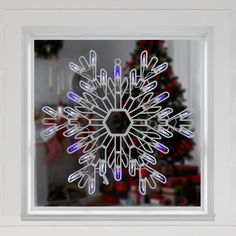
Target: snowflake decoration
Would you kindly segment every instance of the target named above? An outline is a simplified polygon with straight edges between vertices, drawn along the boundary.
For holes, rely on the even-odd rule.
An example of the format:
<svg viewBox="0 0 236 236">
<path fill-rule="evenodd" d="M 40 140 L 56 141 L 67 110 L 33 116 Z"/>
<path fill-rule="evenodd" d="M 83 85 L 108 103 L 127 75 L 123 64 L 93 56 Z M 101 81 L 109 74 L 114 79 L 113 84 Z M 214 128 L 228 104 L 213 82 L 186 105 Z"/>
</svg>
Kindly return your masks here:
<svg viewBox="0 0 236 236">
<path fill-rule="evenodd" d="M 66 149 L 69 154 L 74 153 L 81 149 L 83 154 L 79 159 L 79 164 L 83 164 L 82 168 L 71 174 L 68 178 L 68 182 L 78 181 L 78 187 L 83 188 L 87 185 L 89 194 L 94 194 L 96 186 L 96 179 L 99 175 L 103 180 L 103 184 L 109 185 L 107 174 L 110 168 L 116 181 L 122 180 L 122 172 L 123 168 L 127 168 L 130 175 L 139 177 L 139 190 L 142 195 L 146 195 L 146 189 L 147 185 L 152 189 L 157 188 L 156 181 L 166 183 L 166 177 L 152 167 L 157 163 L 157 159 L 154 155 L 155 151 L 167 154 L 170 150 L 161 142 L 162 138 L 169 138 L 173 137 L 173 131 L 177 132 L 191 139 L 195 135 L 190 129 L 192 120 L 188 119 L 192 112 L 190 109 L 186 109 L 172 116 L 173 109 L 169 107 L 163 109 L 160 104 L 169 97 L 169 93 L 165 91 L 156 96 L 153 91 L 157 86 L 157 82 L 152 80 L 156 76 L 167 69 L 168 63 L 157 65 L 158 57 L 152 57 L 148 62 L 148 55 L 147 51 L 143 51 L 140 56 L 140 68 L 131 70 L 128 77 L 122 77 L 121 61 L 118 57 L 114 61 L 114 78 L 108 77 L 106 69 L 101 69 L 98 73 L 97 68 L 97 57 L 95 51 L 91 50 L 89 53 L 89 61 L 83 56 L 79 57 L 80 66 L 70 61 L 69 66 L 71 70 L 80 75 L 84 79 L 79 82 L 80 87 L 82 91 L 80 95 L 72 91 L 68 92 L 67 97 L 76 104 L 73 108 L 68 106 L 63 109 L 63 114 L 59 114 L 56 110 L 48 106 L 41 108 L 49 117 L 43 119 L 43 123 L 48 126 L 42 133 L 43 136 L 50 136 L 54 134 L 59 130 L 66 129 L 62 134 L 66 137 L 74 137 L 75 142 Z M 123 114 L 127 123 L 125 127 L 119 131 L 113 127 L 112 122 L 115 116 Z M 65 120 L 63 124 L 58 125 L 57 121 L 62 115 Z M 142 175 L 142 170 L 146 170 L 149 174 L 148 178 Z M 132 92 L 135 89 L 139 89 L 139 94 L 134 96 Z M 79 122 L 81 118 L 86 121 L 86 125 L 83 125 Z M 155 121 L 157 125 L 153 127 L 152 122 Z"/>
</svg>

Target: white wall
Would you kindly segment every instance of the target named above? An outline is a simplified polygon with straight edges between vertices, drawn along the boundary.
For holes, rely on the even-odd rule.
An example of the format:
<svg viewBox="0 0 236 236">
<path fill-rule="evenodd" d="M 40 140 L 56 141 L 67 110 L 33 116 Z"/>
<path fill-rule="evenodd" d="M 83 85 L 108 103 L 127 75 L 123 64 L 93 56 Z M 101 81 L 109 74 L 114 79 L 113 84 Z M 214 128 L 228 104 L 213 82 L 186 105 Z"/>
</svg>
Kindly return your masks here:
<svg viewBox="0 0 236 236">
<path fill-rule="evenodd" d="M 234 43 L 236 39 L 236 5 L 234 1 L 228 0 L 214 0 L 164 1 L 149 0 L 143 1 L 132 0 L 128 1 L 103 0 L 99 1 L 66 1 L 44 0 L 38 1 L 24 0 L 20 1 L 4 0 L 0 5 L 0 81 L 0 148 L 1 152 L 0 161 L 0 235 L 31 235 L 54 234 L 61 235 L 70 234 L 93 235 L 142 235 L 146 234 L 155 235 L 159 234 L 170 235 L 236 235 L 236 206 L 235 202 L 236 194 L 235 182 L 236 178 L 236 164 L 235 160 L 236 152 L 235 126 L 236 116 L 236 95 L 235 91 L 236 79 L 236 47 Z M 19 79 L 20 63 L 19 43 L 15 43 L 21 38 L 15 36 L 20 34 L 19 29 L 15 27 L 17 32 L 13 32 L 7 29 L 15 26 L 13 22 L 20 14 L 24 15 L 30 14 L 32 18 L 36 17 L 35 9 L 41 11 L 42 15 L 60 11 L 63 7 L 72 10 L 76 8 L 86 13 L 86 9 L 106 8 L 108 10 L 112 8 L 125 9 L 149 9 L 148 11 L 155 9 L 163 9 L 172 10 L 167 14 L 169 18 L 163 18 L 163 22 L 168 21 L 174 10 L 183 9 L 182 14 L 198 14 L 202 10 L 211 16 L 231 11 L 230 25 L 223 25 L 231 28 L 231 45 L 222 45 L 215 55 L 218 59 L 213 62 L 229 60 L 218 53 L 230 50 L 230 58 L 231 64 L 226 68 L 222 68 L 222 87 L 213 85 L 216 93 L 213 100 L 218 104 L 223 99 L 224 103 L 222 108 L 223 116 L 219 111 L 215 119 L 215 146 L 215 162 L 214 166 L 215 174 L 214 192 L 216 220 L 208 222 L 188 221 L 182 222 L 174 221 L 152 222 L 114 222 L 107 221 L 97 222 L 51 222 L 23 222 L 20 217 L 20 184 L 20 155 L 21 149 L 19 144 L 21 140 L 20 132 L 21 126 L 18 115 L 20 111 L 18 107 L 22 105 Z M 208 23 L 210 19 L 199 17 L 199 23 Z M 14 68 L 11 67 L 10 62 L 16 59 L 18 63 L 14 63 Z M 60 25 L 64 24 L 63 18 L 58 19 Z M 16 114 L 12 112 L 12 107 L 15 103 Z M 11 50 L 12 54 L 7 53 L 6 49 Z M 52 11 L 43 11 L 43 9 L 51 9 Z M 14 92 L 12 96 L 10 87 Z M 8 46 L 11 42 L 12 48 Z M 228 75 L 231 79 L 229 83 Z M 11 126 L 11 132 L 8 131 Z"/>
</svg>

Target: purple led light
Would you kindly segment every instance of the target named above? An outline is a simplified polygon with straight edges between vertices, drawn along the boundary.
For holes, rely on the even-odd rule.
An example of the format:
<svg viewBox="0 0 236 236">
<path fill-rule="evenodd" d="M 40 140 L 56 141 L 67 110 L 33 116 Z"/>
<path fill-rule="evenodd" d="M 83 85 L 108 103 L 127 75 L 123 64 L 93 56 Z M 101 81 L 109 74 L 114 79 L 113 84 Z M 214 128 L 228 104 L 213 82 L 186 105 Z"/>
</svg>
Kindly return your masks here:
<svg viewBox="0 0 236 236">
<path fill-rule="evenodd" d="M 115 77 L 120 77 L 121 75 L 121 69 L 119 65 L 118 64 L 115 68 Z"/>
<path fill-rule="evenodd" d="M 70 92 L 67 93 L 67 97 L 71 100 L 75 102 L 78 102 L 80 98 L 76 93 L 70 91 Z"/>
<path fill-rule="evenodd" d="M 79 143 L 77 143 L 79 142 L 75 143 L 67 148 L 67 152 L 70 154 L 74 153 L 80 149 Z"/>
<path fill-rule="evenodd" d="M 166 94 L 161 94 L 159 97 L 160 101 L 162 101 L 166 96 Z"/>
<path fill-rule="evenodd" d="M 165 91 L 165 92 L 162 93 L 157 96 L 156 96 L 155 100 L 159 103 L 163 101 L 169 97 L 169 93 Z"/>
<path fill-rule="evenodd" d="M 156 149 L 161 152 L 165 154 L 169 152 L 168 146 L 167 148 L 165 145 L 164 145 L 160 143 L 159 142 L 156 146 Z"/>
<path fill-rule="evenodd" d="M 118 165 L 117 167 L 116 165 L 114 173 L 114 177 L 116 181 L 120 181 L 122 177 L 121 169 Z"/>
<path fill-rule="evenodd" d="M 116 178 L 118 181 L 121 177 L 121 175 L 120 170 L 116 170 Z"/>
<path fill-rule="evenodd" d="M 116 76 L 120 76 L 120 72 L 119 68 L 116 68 Z"/>
</svg>

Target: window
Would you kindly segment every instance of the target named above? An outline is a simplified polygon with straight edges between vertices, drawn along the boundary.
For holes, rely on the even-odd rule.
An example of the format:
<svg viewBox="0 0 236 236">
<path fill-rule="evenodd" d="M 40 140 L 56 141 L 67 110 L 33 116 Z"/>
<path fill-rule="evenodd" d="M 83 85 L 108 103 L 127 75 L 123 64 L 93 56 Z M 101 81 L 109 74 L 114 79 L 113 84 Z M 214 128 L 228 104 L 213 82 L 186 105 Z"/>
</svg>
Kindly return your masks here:
<svg viewBox="0 0 236 236">
<path fill-rule="evenodd" d="M 204 194 L 206 190 L 204 180 L 204 156 L 206 152 L 204 144 L 205 140 L 204 135 L 204 103 L 205 89 L 203 85 L 204 77 L 204 41 L 200 38 L 178 40 L 170 39 L 158 39 L 100 40 L 63 40 L 59 38 L 51 40 L 44 38 L 28 40 L 28 54 L 31 59 L 34 71 L 30 71 L 30 65 L 28 65 L 28 71 L 33 78 L 33 105 L 34 109 L 31 114 L 33 118 L 35 139 L 33 143 L 34 154 L 31 161 L 31 184 L 32 190 L 29 194 L 33 208 L 42 212 L 47 211 L 56 213 L 59 209 L 63 209 L 63 214 L 74 209 L 102 210 L 109 212 L 115 208 L 123 210 L 147 209 L 151 212 L 157 210 L 163 212 L 167 210 L 175 213 L 179 211 L 189 214 L 193 209 L 199 212 L 205 207 L 206 201 Z M 68 176 L 87 165 L 79 161 L 84 154 L 82 149 L 70 155 L 67 151 L 73 142 L 74 137 L 65 137 L 65 130 L 67 126 L 52 135 L 46 136 L 42 134 L 48 128 L 43 120 L 50 118 L 48 113 L 43 112 L 45 107 L 51 107 L 59 116 L 54 120 L 58 126 L 65 124 L 65 107 L 73 108 L 76 104 L 68 98 L 68 91 L 81 94 L 81 83 L 86 82 L 82 76 L 69 68 L 70 61 L 82 67 L 87 62 L 77 58 L 84 56 L 87 61 L 92 50 L 96 53 L 97 67 L 98 74 L 105 67 L 108 76 L 112 77 L 116 58 L 121 58 L 121 78 L 128 77 L 132 69 L 139 67 L 140 56 L 144 50 L 149 54 L 148 59 L 154 56 L 158 58 L 158 65 L 168 62 L 168 69 L 153 78 L 151 82 L 156 81 L 157 85 L 154 91 L 155 95 L 161 94 L 164 90 L 168 92 L 170 96 L 164 104 L 162 108 L 170 107 L 176 110 L 172 115 L 176 115 L 182 110 L 190 108 L 194 111 L 190 116 L 195 124 L 188 129 L 194 133 L 194 137 L 186 137 L 172 129 L 173 138 L 162 137 L 161 141 L 170 149 L 168 154 L 154 150 L 152 156 L 156 159 L 155 163 L 149 163 L 152 168 L 165 176 L 167 180 L 166 184 L 149 178 L 150 174 L 141 168 L 142 175 L 146 180 L 146 194 L 140 194 L 139 173 L 135 177 L 129 176 L 128 165 L 122 167 L 122 177 L 118 182 L 114 177 L 114 166 L 107 171 L 107 178 L 105 179 L 97 175 L 93 195 L 89 191 L 89 181 L 82 179 L 78 189 L 78 181 L 68 183 Z M 111 136 L 122 136 L 124 141 L 133 121 L 121 105 L 120 109 L 108 109 L 105 125 L 105 133 L 111 133 Z M 103 159 L 104 151 L 101 147 L 94 154 L 96 160 Z M 81 127 L 85 126 L 89 118 L 78 117 Z M 156 129 L 160 126 L 151 119 L 149 126 Z M 140 158 L 140 153 L 133 152 L 131 157 L 135 159 Z M 134 146 L 142 145 L 131 135 Z M 96 123 L 88 128 L 92 130 L 97 130 Z M 105 150 L 110 155 L 113 149 Z M 111 146 L 115 144 L 115 138 L 111 142 Z M 144 120 L 149 115 L 143 114 Z M 154 180 L 155 187 L 150 186 Z M 123 148 L 125 154 L 125 145 L 121 144 Z M 107 180 L 110 184 L 104 184 Z"/>
</svg>

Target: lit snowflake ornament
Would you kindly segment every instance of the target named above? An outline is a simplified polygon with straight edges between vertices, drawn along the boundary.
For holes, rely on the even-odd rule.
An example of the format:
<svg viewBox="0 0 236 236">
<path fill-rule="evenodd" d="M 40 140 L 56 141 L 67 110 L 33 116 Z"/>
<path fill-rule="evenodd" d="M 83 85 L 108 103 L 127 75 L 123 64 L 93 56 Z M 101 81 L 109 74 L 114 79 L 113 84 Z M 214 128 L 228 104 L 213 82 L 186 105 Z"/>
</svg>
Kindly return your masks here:
<svg viewBox="0 0 236 236">
<path fill-rule="evenodd" d="M 106 69 L 97 70 L 97 57 L 95 51 L 91 50 L 89 53 L 89 61 L 83 56 L 79 57 L 80 66 L 70 61 L 69 66 L 71 70 L 80 75 L 84 79 L 79 82 L 82 93 L 78 94 L 72 91 L 67 93 L 68 98 L 75 103 L 74 107 L 65 107 L 62 115 L 51 107 L 45 106 L 42 109 L 49 117 L 43 119 L 43 123 L 49 127 L 42 132 L 42 136 L 50 136 L 54 134 L 59 130 L 66 129 L 63 133 L 65 137 L 73 137 L 75 142 L 66 149 L 69 154 L 74 153 L 81 149 L 83 154 L 79 159 L 79 164 L 83 164 L 82 168 L 71 174 L 68 178 L 68 182 L 78 181 L 78 187 L 83 188 L 87 185 L 89 194 L 93 194 L 96 189 L 96 179 L 99 175 L 103 180 L 103 184 L 109 185 L 108 174 L 108 169 L 111 169 L 115 180 L 122 181 L 122 170 L 128 167 L 128 173 L 133 177 L 138 175 L 139 181 L 139 190 L 142 195 L 146 195 L 146 190 L 147 184 L 152 190 L 157 187 L 156 182 L 166 183 L 167 180 L 165 176 L 152 167 L 158 162 L 155 154 L 156 150 L 167 155 L 169 148 L 162 143 L 162 138 L 172 138 L 174 131 L 179 133 L 189 138 L 193 138 L 194 134 L 191 130 L 191 121 L 189 118 L 193 110 L 186 109 L 172 116 L 173 108 L 162 108 L 161 103 L 166 100 L 170 96 L 168 92 L 163 92 L 156 96 L 153 91 L 158 86 L 157 81 L 151 80 L 156 76 L 167 69 L 168 63 L 157 65 L 158 57 L 152 57 L 148 62 L 148 55 L 147 51 L 143 51 L 140 56 L 140 68 L 131 70 L 128 77 L 122 77 L 121 60 L 117 58 L 114 61 L 114 78 L 108 77 Z M 122 130 L 117 130 L 114 126 L 114 118 L 118 115 L 125 117 L 126 125 Z M 65 120 L 64 124 L 57 125 L 57 119 L 62 116 Z M 135 96 L 132 91 L 139 88 L 139 94 Z M 87 121 L 83 126 L 79 121 L 81 118 Z M 143 170 L 150 174 L 143 176 Z M 152 126 L 154 120 L 157 125 Z"/>
</svg>

